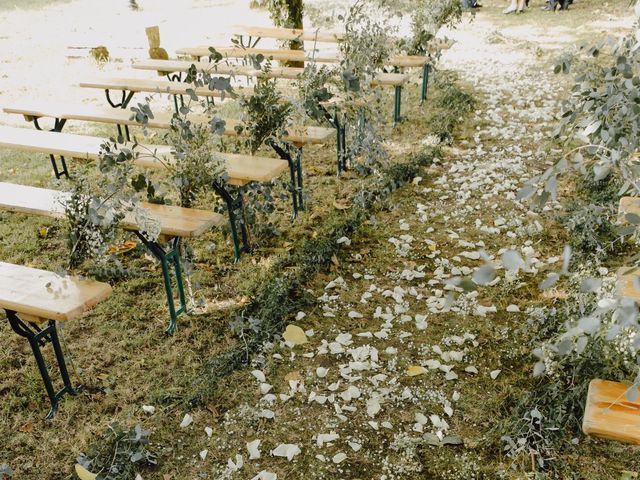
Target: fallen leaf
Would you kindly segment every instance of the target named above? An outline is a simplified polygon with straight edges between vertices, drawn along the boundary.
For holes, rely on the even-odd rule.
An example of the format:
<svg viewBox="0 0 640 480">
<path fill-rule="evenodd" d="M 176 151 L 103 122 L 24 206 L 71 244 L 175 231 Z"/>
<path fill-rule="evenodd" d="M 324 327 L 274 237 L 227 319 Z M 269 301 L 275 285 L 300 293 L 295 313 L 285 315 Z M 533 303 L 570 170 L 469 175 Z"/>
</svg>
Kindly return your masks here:
<svg viewBox="0 0 640 480">
<path fill-rule="evenodd" d="M 33 430 L 33 426 L 31 422 L 28 422 L 20 427 L 19 427 L 18 431 L 24 433 L 29 433 Z"/>
<path fill-rule="evenodd" d="M 407 370 L 407 375 L 410 376 L 417 376 L 423 374 L 427 372 L 427 369 L 421 366 L 410 366 Z"/>
<path fill-rule="evenodd" d="M 81 465 L 76 463 L 75 468 L 76 474 L 77 474 L 80 480 L 94 480 L 97 478 L 97 474 L 94 474 L 90 472 Z"/>
<path fill-rule="evenodd" d="M 286 329 L 283 335 L 284 340 L 294 345 L 299 345 L 304 344 L 308 342 L 306 335 L 303 330 L 299 327 L 295 325 L 289 324 Z"/>
<path fill-rule="evenodd" d="M 287 374 L 284 378 L 286 382 L 288 382 L 292 380 L 295 381 L 300 381 L 302 380 L 302 376 L 300 372 L 298 371 L 292 371 Z"/>
</svg>

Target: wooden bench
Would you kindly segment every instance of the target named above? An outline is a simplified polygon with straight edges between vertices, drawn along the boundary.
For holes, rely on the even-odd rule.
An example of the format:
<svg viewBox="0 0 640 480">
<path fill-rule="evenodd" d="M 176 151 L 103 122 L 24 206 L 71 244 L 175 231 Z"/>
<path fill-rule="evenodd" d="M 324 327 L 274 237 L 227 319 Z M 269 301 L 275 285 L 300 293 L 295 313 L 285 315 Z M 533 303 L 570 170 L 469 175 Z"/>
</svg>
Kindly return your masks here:
<svg viewBox="0 0 640 480">
<path fill-rule="evenodd" d="M 241 35 L 246 34 L 252 37 L 263 38 L 272 38 L 280 40 L 295 40 L 324 43 L 337 43 L 345 38 L 345 34 L 340 32 L 335 32 L 318 30 L 310 30 L 275 27 L 263 27 L 255 26 L 237 25 L 233 27 L 237 31 L 236 35 Z"/>
<path fill-rule="evenodd" d="M 181 74 L 189 71 L 192 65 L 198 70 L 213 74 L 236 76 L 246 76 L 261 79 L 275 79 L 279 78 L 293 80 L 301 78 L 304 72 L 304 68 L 282 67 L 275 67 L 265 71 L 242 65 L 221 65 L 208 62 L 194 62 L 178 60 L 144 60 L 134 62 L 133 69 L 175 73 Z M 401 119 L 401 102 L 402 88 L 409 79 L 409 75 L 398 73 L 378 73 L 371 81 L 371 87 L 384 86 L 391 86 L 395 88 L 394 122 L 398 123 Z M 180 75 L 174 78 L 181 79 Z"/>
<path fill-rule="evenodd" d="M 285 61 L 299 62 L 312 61 L 318 63 L 327 63 L 334 64 L 340 62 L 340 56 L 337 54 L 310 52 L 306 52 L 302 50 L 280 49 L 247 48 L 229 47 L 213 47 L 215 50 L 226 58 L 237 59 L 243 58 L 249 55 L 262 55 L 266 57 L 280 62 Z M 421 103 L 425 101 L 427 96 L 428 80 L 430 69 L 430 58 L 423 56 L 395 55 L 388 60 L 388 66 L 403 68 L 423 68 L 422 76 Z M 197 47 L 187 47 L 178 49 L 176 54 L 190 57 L 198 61 L 209 56 L 211 53 L 208 46 L 199 46 Z"/>
<path fill-rule="evenodd" d="M 77 120 L 111 124 L 115 124 L 118 129 L 118 134 L 131 141 L 129 126 L 140 126 L 130 111 L 119 109 L 102 108 L 90 106 L 50 105 L 43 108 L 27 105 L 4 107 L 4 112 L 11 114 L 19 114 L 24 116 L 25 120 L 33 122 L 37 129 L 41 130 L 39 119 L 45 117 L 55 119 L 53 131 L 60 132 L 68 120 Z M 294 173 L 293 188 L 298 191 L 293 194 L 294 217 L 298 215 L 298 210 L 304 208 L 302 191 L 303 187 L 302 174 L 302 166 L 298 158 L 301 154 L 304 146 L 310 144 L 326 144 L 333 138 L 334 131 L 330 128 L 306 126 L 290 126 L 283 140 L 291 143 L 299 149 L 296 156 L 287 148 L 274 148 L 281 158 L 289 163 L 290 172 Z M 147 126 L 151 128 L 170 129 L 172 115 L 164 112 L 154 112 L 154 118 L 148 120 Z M 224 134 L 228 136 L 237 136 L 238 132 L 235 128 L 239 122 L 235 120 L 225 120 L 225 129 Z M 198 114 L 191 114 L 188 119 L 195 124 L 205 124 L 209 122 L 209 116 Z M 123 136 L 121 125 L 125 127 Z"/>
<path fill-rule="evenodd" d="M 17 334 L 27 339 L 30 345 L 51 404 L 47 419 L 52 419 L 58 409 L 58 403 L 65 393 L 75 395 L 80 387 L 73 387 L 66 365 L 55 322 L 74 320 L 110 295 L 112 290 L 108 284 L 71 277 L 63 277 L 48 271 L 0 262 L 0 309 L 4 310 L 11 327 Z M 47 343 L 51 343 L 54 351 L 58 369 L 64 385 L 62 389 L 56 392 L 52 383 L 41 349 Z M 6 195 L 1 186 L 0 195 Z"/>
<path fill-rule="evenodd" d="M 175 332 L 177 325 L 177 317 L 187 310 L 182 277 L 182 268 L 180 260 L 180 243 L 182 239 L 196 237 L 213 228 L 224 225 L 226 219 L 216 212 L 141 202 L 140 206 L 147 210 L 150 216 L 158 222 L 160 227 L 160 237 L 156 240 L 149 240 L 139 228 L 133 213 L 127 214 L 121 223 L 121 227 L 136 234 L 149 251 L 160 263 L 166 292 L 170 318 L 168 333 Z M 57 218 L 64 218 L 65 214 L 64 205 L 68 200 L 70 193 L 35 187 L 0 182 L 0 210 Z M 179 306 L 176 308 L 171 278 L 171 266 L 173 266 L 176 281 Z"/>
<path fill-rule="evenodd" d="M 629 386 L 622 383 L 595 379 L 590 382 L 587 397 L 582 427 L 584 434 L 635 444 L 640 444 L 640 404 L 639 400 L 631 401 L 626 397 Z"/>
<path fill-rule="evenodd" d="M 221 98 L 221 93 L 214 90 L 210 90 L 206 87 L 196 87 L 191 84 L 177 81 L 170 81 L 166 79 L 147 79 L 112 77 L 104 77 L 87 80 L 79 83 L 79 87 L 100 89 L 104 90 L 108 103 L 114 108 L 119 108 L 126 109 L 133 97 L 135 93 L 163 93 L 172 95 L 176 111 L 179 109 L 178 100 L 181 100 L 184 95 L 189 95 L 188 91 L 192 90 L 199 96 L 211 101 L 216 98 Z M 111 99 L 111 91 L 121 91 L 121 99 L 118 103 Z"/>
<path fill-rule="evenodd" d="M 56 132 L 40 131 L 9 127 L 0 127 L 0 147 L 21 151 L 48 154 L 52 162 L 56 166 L 56 155 L 61 157 L 63 168 L 61 173 L 57 167 L 53 169 L 59 176 L 69 176 L 65 157 L 93 160 L 98 160 L 100 156 L 101 146 L 106 140 L 104 138 Z M 274 158 L 225 153 L 219 153 L 226 163 L 226 170 L 229 177 L 228 183 L 241 187 L 253 182 L 267 182 L 276 178 L 288 169 L 287 162 Z M 240 211 L 241 218 L 245 207 L 241 191 L 235 198 L 223 184 L 217 183 L 212 186 L 225 202 L 229 217 L 229 224 L 234 245 L 235 258 L 239 259 L 241 253 L 250 251 L 245 221 L 237 218 L 236 212 Z M 172 153 L 172 147 L 165 145 L 139 145 L 140 154 L 133 162 L 141 168 L 166 169 L 175 163 Z M 237 231 L 238 223 L 241 229 L 242 247 L 239 241 Z M 146 151 L 155 152 L 154 156 Z M 132 143 L 124 145 L 132 147 Z"/>
<path fill-rule="evenodd" d="M 49 104 L 42 106 L 22 104 L 2 108 L 5 113 L 23 115 L 26 121 L 34 122 L 38 130 L 42 129 L 38 123 L 40 118 L 53 118 L 59 127 L 52 131 L 61 131 L 66 121 L 73 120 L 129 126 L 140 126 L 130 110 L 103 108 L 85 105 L 61 105 Z M 282 138 L 298 147 L 313 144 L 318 145 L 327 143 L 333 139 L 334 133 L 333 129 L 323 127 L 294 125 L 287 128 L 287 134 Z M 150 128 L 161 129 L 170 129 L 172 114 L 165 112 L 154 112 L 154 118 L 149 120 L 145 125 Z M 232 119 L 225 119 L 225 127 L 224 136 L 238 136 L 236 128 L 240 121 Z M 207 124 L 210 119 L 207 115 L 193 113 L 188 115 L 190 121 L 196 124 Z M 129 136 L 118 130 L 119 134 L 130 140 Z"/>
</svg>

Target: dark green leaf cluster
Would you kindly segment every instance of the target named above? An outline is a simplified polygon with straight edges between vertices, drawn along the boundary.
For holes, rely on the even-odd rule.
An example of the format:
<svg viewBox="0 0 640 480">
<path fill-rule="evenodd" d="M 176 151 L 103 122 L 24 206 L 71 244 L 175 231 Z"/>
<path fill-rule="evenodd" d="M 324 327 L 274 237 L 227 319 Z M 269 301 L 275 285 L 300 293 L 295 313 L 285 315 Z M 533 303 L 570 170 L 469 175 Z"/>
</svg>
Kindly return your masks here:
<svg viewBox="0 0 640 480">
<path fill-rule="evenodd" d="M 122 480 L 133 479 L 139 472 L 157 465 L 157 455 L 150 448 L 150 440 L 151 432 L 138 425 L 130 429 L 113 422 L 100 440 L 91 445 L 87 453 L 77 458 L 77 462 L 91 472 L 97 475 L 97 480 Z"/>
</svg>

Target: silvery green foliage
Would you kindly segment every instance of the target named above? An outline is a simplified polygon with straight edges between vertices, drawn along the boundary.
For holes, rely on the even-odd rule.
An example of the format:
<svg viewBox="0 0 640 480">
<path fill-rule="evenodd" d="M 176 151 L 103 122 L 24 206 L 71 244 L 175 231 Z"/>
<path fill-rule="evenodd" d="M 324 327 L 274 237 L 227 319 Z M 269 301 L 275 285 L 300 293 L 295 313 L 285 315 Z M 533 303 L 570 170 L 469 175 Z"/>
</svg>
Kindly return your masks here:
<svg viewBox="0 0 640 480">
<path fill-rule="evenodd" d="M 131 213 L 139 222 L 140 231 L 153 241 L 160 234 L 159 223 L 148 214 L 140 205 L 132 181 L 133 162 L 139 153 L 137 144 L 125 145 L 122 139 L 112 139 L 101 146 L 97 175 L 87 167 L 87 172 L 79 172 L 70 179 L 72 187 L 70 197 L 64 204 L 69 235 L 68 240 L 70 255 L 70 267 L 76 267 L 88 260 L 103 266 L 107 260 L 108 247 L 115 239 L 117 229 L 124 216 Z"/>
<path fill-rule="evenodd" d="M 602 45 L 590 48 L 587 52 L 594 57 L 608 55 L 603 67 L 595 63 L 577 76 L 570 99 L 565 106 L 557 136 L 563 140 L 577 140 L 583 143 L 542 174 L 529 180 L 518 195 L 519 199 L 531 201 L 540 208 L 549 200 L 557 197 L 557 176 L 570 171 L 576 171 L 597 181 L 608 177 L 613 171 L 626 181 L 619 193 L 633 192 L 640 193 L 640 162 L 636 156 L 640 143 L 640 24 L 636 24 L 632 33 L 619 40 L 610 39 Z M 567 72 L 571 70 L 571 60 L 564 57 L 556 67 L 556 72 Z"/>
</svg>

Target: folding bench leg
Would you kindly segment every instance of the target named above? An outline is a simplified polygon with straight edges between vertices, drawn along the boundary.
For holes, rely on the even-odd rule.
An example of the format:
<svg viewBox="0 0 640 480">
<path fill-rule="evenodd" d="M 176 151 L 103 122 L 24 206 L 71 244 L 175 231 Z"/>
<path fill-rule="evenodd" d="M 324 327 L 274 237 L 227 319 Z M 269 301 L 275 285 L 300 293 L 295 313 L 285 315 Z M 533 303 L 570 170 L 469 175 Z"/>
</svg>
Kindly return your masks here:
<svg viewBox="0 0 640 480">
<path fill-rule="evenodd" d="M 233 197 L 222 183 L 215 181 L 212 186 L 215 192 L 222 197 L 227 207 L 229 219 L 229 225 L 233 243 L 235 261 L 238 262 L 242 253 L 250 253 L 251 249 L 245 215 L 244 205 L 244 201 L 241 188 L 237 197 Z M 242 246 L 238 237 L 238 222 L 240 225 L 240 230 L 242 238 Z M 236 211 L 240 211 L 240 219 L 236 216 Z"/>
<path fill-rule="evenodd" d="M 109 89 L 105 89 L 106 98 L 111 107 L 125 109 L 130 102 L 135 92 L 131 91 L 127 92 L 126 90 L 121 90 L 122 97 L 119 103 L 114 103 L 111 98 Z"/>
<path fill-rule="evenodd" d="M 59 167 L 57 163 L 56 159 L 54 155 L 50 155 L 50 158 L 56 179 L 60 179 L 63 176 L 69 178 L 69 174 L 64 156 L 60 156 L 61 166 Z"/>
<path fill-rule="evenodd" d="M 124 125 L 124 136 L 123 133 L 123 129 L 121 125 L 117 123 L 116 127 L 117 125 L 118 136 L 122 137 L 126 139 L 126 141 L 130 141 L 131 139 L 130 133 L 128 125 Z"/>
<path fill-rule="evenodd" d="M 396 86 L 395 89 L 395 94 L 394 117 L 394 125 L 398 123 L 402 120 L 401 113 L 401 105 L 402 91 L 402 87 L 400 86 Z"/>
<path fill-rule="evenodd" d="M 31 347 L 50 401 L 51 408 L 45 419 L 50 419 L 54 417 L 58 409 L 59 401 L 65 393 L 75 396 L 82 387 L 73 388 L 69 375 L 61 346 L 59 340 L 55 322 L 49 319 L 46 327 L 41 329 L 35 324 L 31 323 L 28 325 L 21 320 L 15 311 L 6 310 L 7 317 L 12 328 L 17 334 L 27 339 Z M 41 346 L 45 346 L 49 341 L 53 346 L 60 375 L 63 381 L 64 387 L 57 392 L 55 391 L 43 356 L 41 350 Z"/>
<path fill-rule="evenodd" d="M 296 147 L 290 144 L 283 147 L 274 142 L 268 143 L 280 157 L 282 159 L 287 161 L 290 170 L 291 188 L 293 208 L 292 220 L 296 219 L 300 210 L 304 210 L 303 187 L 302 160 L 302 147 Z M 295 148 L 295 158 L 291 153 Z"/>
<path fill-rule="evenodd" d="M 177 329 L 177 318 L 187 311 L 186 299 L 184 289 L 181 261 L 180 258 L 180 237 L 176 237 L 169 242 L 170 249 L 167 251 L 157 242 L 148 240 L 142 232 L 135 232 L 138 237 L 151 253 L 161 264 L 162 272 L 170 316 L 170 321 L 165 333 L 174 334 Z M 176 282 L 179 305 L 177 309 L 176 306 L 171 278 L 171 265 L 173 265 Z"/>
<path fill-rule="evenodd" d="M 336 127 L 337 143 L 337 171 L 338 177 L 342 172 L 347 170 L 347 159 L 346 136 L 346 125 L 342 124 L 338 117 L 337 108 L 332 118 L 332 123 L 335 129 Z"/>
<path fill-rule="evenodd" d="M 60 156 L 60 166 L 58 166 L 58 163 L 54 155 L 50 155 L 50 158 L 56 179 L 60 179 L 63 175 L 69 178 L 69 174 L 64 156 Z M 48 130 L 51 132 L 61 132 L 65 125 L 67 120 L 66 119 L 56 118 L 53 129 Z M 42 131 L 43 129 L 39 123 L 39 117 L 32 117 L 28 119 L 30 119 L 34 125 L 37 130 Z"/>
<path fill-rule="evenodd" d="M 430 70 L 430 64 L 426 63 L 423 67 L 422 83 L 421 98 L 421 106 L 427 99 L 428 89 L 428 85 Z"/>
</svg>

